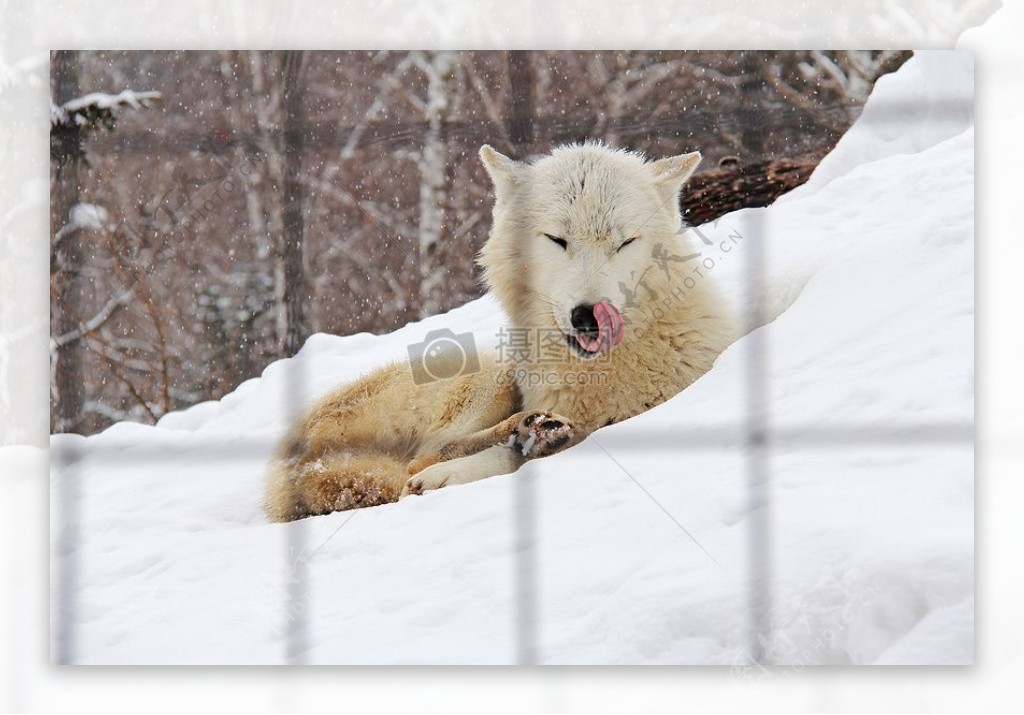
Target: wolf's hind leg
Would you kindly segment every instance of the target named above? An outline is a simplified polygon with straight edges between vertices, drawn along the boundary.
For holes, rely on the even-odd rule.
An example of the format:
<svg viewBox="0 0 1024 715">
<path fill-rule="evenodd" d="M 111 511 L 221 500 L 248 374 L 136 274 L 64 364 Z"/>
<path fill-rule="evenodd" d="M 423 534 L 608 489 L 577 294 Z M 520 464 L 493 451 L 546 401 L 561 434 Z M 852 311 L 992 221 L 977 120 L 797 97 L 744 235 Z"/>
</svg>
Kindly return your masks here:
<svg viewBox="0 0 1024 715">
<path fill-rule="evenodd" d="M 311 516 L 377 505 L 397 501 L 408 476 L 403 462 L 386 455 L 368 454 L 329 454 L 315 460 L 295 464 L 282 461 L 275 462 L 270 471 L 265 508 L 270 521 L 283 522 Z"/>
</svg>

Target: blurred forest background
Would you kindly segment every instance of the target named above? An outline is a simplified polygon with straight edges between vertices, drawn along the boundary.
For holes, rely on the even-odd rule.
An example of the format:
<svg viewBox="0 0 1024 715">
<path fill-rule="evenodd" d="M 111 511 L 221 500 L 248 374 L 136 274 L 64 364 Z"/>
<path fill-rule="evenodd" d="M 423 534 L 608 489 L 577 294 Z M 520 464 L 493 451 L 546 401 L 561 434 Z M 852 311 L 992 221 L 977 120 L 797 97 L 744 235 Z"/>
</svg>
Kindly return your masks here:
<svg viewBox="0 0 1024 715">
<path fill-rule="evenodd" d="M 483 142 L 519 159 L 561 143 L 595 138 L 657 158 L 699 148 L 706 158 L 681 200 L 688 219 L 694 226 L 744 206 L 764 205 L 804 180 L 856 118 L 877 77 L 897 69 L 911 54 L 897 51 L 503 52 L 132 52 L 58 51 L 51 58 L 51 430 L 92 434 L 119 420 L 155 421 L 164 413 L 227 393 L 277 359 L 295 353 L 311 333 L 385 332 L 464 303 L 483 293 L 474 259 L 489 230 L 491 186 L 475 154 Z"/>
</svg>

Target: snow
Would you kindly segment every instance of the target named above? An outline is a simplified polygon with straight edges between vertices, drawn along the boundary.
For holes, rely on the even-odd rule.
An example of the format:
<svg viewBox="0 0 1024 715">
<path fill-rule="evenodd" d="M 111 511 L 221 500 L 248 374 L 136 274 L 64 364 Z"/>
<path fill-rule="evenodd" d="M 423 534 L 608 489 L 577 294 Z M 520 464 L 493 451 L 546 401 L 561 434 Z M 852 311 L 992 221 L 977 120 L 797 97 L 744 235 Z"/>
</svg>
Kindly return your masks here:
<svg viewBox="0 0 1024 715">
<path fill-rule="evenodd" d="M 86 663 L 287 663 L 287 634 L 301 631 L 298 660 L 311 663 L 513 663 L 525 658 L 544 663 L 727 664 L 736 678 L 769 677 L 752 662 L 752 643 L 769 659 L 794 669 L 813 663 L 973 663 L 974 544 L 973 539 L 973 131 L 970 114 L 947 99 L 972 97 L 971 54 L 922 52 L 877 85 L 863 116 L 804 188 L 767 209 L 741 211 L 702 229 L 713 276 L 760 327 L 727 350 L 710 373 L 668 403 L 598 433 L 574 449 L 531 463 L 518 474 L 445 489 L 382 507 L 314 518 L 288 525 L 267 524 L 260 511 L 263 465 L 293 409 L 333 386 L 406 354 L 406 347 L 434 329 L 474 332 L 481 347 L 494 343 L 503 318 L 489 297 L 383 336 L 313 336 L 296 358 L 275 363 L 223 399 L 167 415 L 154 427 L 122 423 L 95 437 L 53 436 L 54 465 L 80 454 L 75 470 L 56 470 L 52 484 L 52 553 L 56 573 L 73 562 L 76 587 L 65 602 L 54 592 L 54 637 L 70 632 L 71 660 Z M 747 388 L 758 351 L 764 351 L 767 492 L 749 489 L 755 467 L 745 448 L 752 394 Z M 922 104 L 896 135 L 870 116 L 907 98 Z M 766 259 L 764 297 L 749 290 L 749 259 L 761 251 Z M 768 594 L 772 623 L 752 627 L 751 594 Z M 770 556 L 770 564 L 751 563 L 753 540 Z M 76 516 L 59 508 L 76 493 L 81 503 Z"/>
<path fill-rule="evenodd" d="M 531 432 L 526 440 L 523 444 L 521 449 L 524 456 L 528 455 L 532 449 L 536 441 L 536 433 Z"/>
<path fill-rule="evenodd" d="M 51 101 L 50 104 L 50 118 L 51 126 L 55 126 L 59 124 L 65 124 L 69 121 L 68 114 L 64 109 Z"/>
<path fill-rule="evenodd" d="M 94 113 L 104 111 L 116 117 L 120 110 L 127 106 L 137 110 L 148 105 L 162 97 L 161 92 L 124 90 L 117 94 L 97 92 L 74 98 L 59 106 L 50 101 L 50 119 L 51 127 L 73 123 L 79 127 L 88 127 L 92 120 L 88 114 L 90 110 Z"/>
<path fill-rule="evenodd" d="M 91 107 L 95 107 L 99 109 L 110 109 L 115 111 L 125 105 L 138 109 L 145 106 L 150 102 L 161 98 L 161 92 L 147 91 L 138 92 L 130 90 L 124 90 L 115 95 L 99 92 L 90 93 L 64 103 L 60 108 L 66 113 L 73 113 Z"/>
<path fill-rule="evenodd" d="M 795 200 L 825 187 L 834 179 L 847 173 L 858 165 L 895 155 L 916 153 L 935 145 L 941 141 L 958 135 L 973 125 L 973 55 L 967 52 L 952 52 L 945 50 L 919 50 L 899 72 L 883 76 L 877 81 L 874 93 L 857 121 L 859 131 L 847 132 L 814 171 L 814 180 L 781 198 L 781 202 Z"/>
<path fill-rule="evenodd" d="M 71 208 L 69 224 L 77 228 L 92 230 L 101 230 L 108 221 L 109 216 L 106 210 L 101 206 L 89 203 L 79 203 Z"/>
</svg>

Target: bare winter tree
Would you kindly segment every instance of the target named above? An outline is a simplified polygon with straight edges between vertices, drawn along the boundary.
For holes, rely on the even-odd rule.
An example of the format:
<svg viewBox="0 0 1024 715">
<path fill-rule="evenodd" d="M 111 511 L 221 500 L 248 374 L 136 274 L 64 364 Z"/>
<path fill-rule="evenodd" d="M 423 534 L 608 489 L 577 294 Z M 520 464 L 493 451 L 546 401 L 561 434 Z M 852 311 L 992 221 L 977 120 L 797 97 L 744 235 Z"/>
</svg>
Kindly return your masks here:
<svg viewBox="0 0 1024 715">
<path fill-rule="evenodd" d="M 303 157 L 305 124 L 303 110 L 304 82 L 306 55 L 305 51 L 287 51 L 278 54 L 283 84 L 282 97 L 282 126 L 280 151 L 283 155 L 282 231 L 279 246 L 280 259 L 283 264 L 283 306 L 285 329 L 283 339 L 283 355 L 288 356 L 296 354 L 310 334 L 306 318 L 306 304 L 309 298 L 305 284 L 303 262 L 304 226 L 303 187 L 300 177 Z"/>
<path fill-rule="evenodd" d="M 459 59 L 459 53 L 450 51 L 416 53 L 416 63 L 427 79 L 425 109 L 426 129 L 419 157 L 420 179 L 419 225 L 418 238 L 421 283 L 420 292 L 420 318 L 437 313 L 444 282 L 445 272 L 439 261 L 438 245 L 441 239 L 444 222 L 444 208 L 446 193 L 446 174 L 447 154 L 443 125 L 448 113 L 452 88 L 452 78 Z"/>
<path fill-rule="evenodd" d="M 76 157 L 66 161 L 55 161 L 53 184 L 51 238 L 51 255 L 55 258 L 51 278 L 51 290 L 59 310 L 56 328 L 58 335 L 72 334 L 80 322 L 76 314 L 84 304 L 84 290 L 80 275 L 83 265 L 84 253 L 81 246 L 80 232 L 68 225 L 71 219 L 71 210 L 79 204 L 79 162 Z M 55 356 L 53 401 L 57 415 L 55 427 L 57 431 L 73 431 L 79 423 L 84 400 L 84 388 L 82 370 L 82 341 L 75 339 L 59 347 Z M 52 54 L 51 76 L 54 105 L 59 106 L 79 96 L 79 64 L 76 51 L 57 51 Z"/>
<path fill-rule="evenodd" d="M 615 52 L 229 52 L 205 53 L 84 51 L 54 58 L 54 104 L 79 92 L 57 93 L 62 61 L 78 64 L 79 84 L 113 92 L 85 102 L 60 125 L 72 141 L 79 123 L 106 126 L 119 102 L 129 107 L 141 97 L 122 88 L 145 84 L 165 94 L 158 112 L 124 113 L 116 132 L 97 132 L 89 142 L 89 167 L 52 168 L 53 428 L 92 432 L 120 419 L 154 421 L 169 410 L 221 396 L 280 356 L 295 353 L 310 332 L 383 332 L 464 303 L 483 292 L 474 257 L 487 235 L 490 187 L 475 154 L 483 142 L 524 157 L 566 142 L 596 138 L 658 157 L 698 147 L 707 157 L 683 199 L 687 217 L 696 224 L 747 205 L 764 205 L 802 181 L 855 117 L 877 75 L 897 68 L 907 53 L 805 52 L 754 53 L 655 51 Z"/>
<path fill-rule="evenodd" d="M 257 220 L 270 240 L 273 253 L 273 277 L 277 341 L 281 355 L 294 354 L 306 336 L 303 277 L 303 254 L 304 220 L 302 213 L 302 189 L 300 180 L 302 147 L 302 131 L 301 82 L 304 75 L 304 53 L 250 51 L 244 57 L 251 83 L 251 93 L 241 113 L 254 116 L 256 127 L 255 142 L 265 154 L 267 160 L 258 171 L 249 175 L 247 193 L 250 199 L 250 213 L 258 213 Z M 268 184 L 276 194 L 271 199 L 267 195 Z M 289 89 L 289 81 L 297 84 Z"/>
<path fill-rule="evenodd" d="M 534 76 L 530 51 L 507 51 L 506 58 L 509 84 L 508 129 L 509 140 L 520 157 L 529 150 L 534 138 L 534 127 L 535 99 Z"/>
<path fill-rule="evenodd" d="M 106 228 L 108 216 L 104 207 L 81 202 L 82 186 L 88 159 L 85 148 L 86 137 L 98 129 L 112 130 L 121 111 L 127 108 L 139 109 L 160 98 L 160 93 L 125 90 L 118 94 L 92 93 L 81 97 L 79 52 L 55 50 L 51 58 L 52 67 L 51 136 L 50 148 L 52 169 L 51 242 L 51 288 L 54 310 L 51 341 L 52 397 L 55 409 L 54 428 L 59 431 L 70 431 L 80 428 L 84 414 L 95 402 L 86 400 L 89 381 L 84 366 L 97 332 L 131 300 L 131 290 L 118 291 L 96 308 L 92 296 L 97 282 L 109 281 L 109 276 L 97 275 L 92 265 L 98 243 L 88 242 Z"/>
</svg>

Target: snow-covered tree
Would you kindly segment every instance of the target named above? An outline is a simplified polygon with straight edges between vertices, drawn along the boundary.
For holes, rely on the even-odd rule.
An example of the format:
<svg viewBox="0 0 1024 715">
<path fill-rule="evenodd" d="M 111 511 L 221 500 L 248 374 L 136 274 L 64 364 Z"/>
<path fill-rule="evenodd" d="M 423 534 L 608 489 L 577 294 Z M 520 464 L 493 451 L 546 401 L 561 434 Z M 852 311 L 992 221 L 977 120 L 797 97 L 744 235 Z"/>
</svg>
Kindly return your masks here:
<svg viewBox="0 0 1024 715">
<path fill-rule="evenodd" d="M 54 51 L 51 58 L 51 101 L 50 124 L 52 176 L 51 284 L 56 310 L 55 335 L 51 341 L 52 395 L 55 405 L 54 428 L 61 432 L 79 427 L 86 401 L 86 379 L 82 367 L 87 337 L 91 336 L 131 299 L 131 291 L 123 291 L 105 301 L 92 315 L 88 314 L 92 289 L 87 274 L 92 256 L 85 243 L 85 233 L 104 229 L 108 214 L 102 207 L 80 203 L 81 183 L 88 168 L 85 140 L 98 129 L 113 130 L 119 116 L 125 108 L 140 109 L 160 98 L 160 92 L 125 90 L 115 95 L 99 92 L 80 95 L 79 53 L 72 51 Z"/>
</svg>

